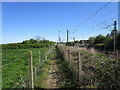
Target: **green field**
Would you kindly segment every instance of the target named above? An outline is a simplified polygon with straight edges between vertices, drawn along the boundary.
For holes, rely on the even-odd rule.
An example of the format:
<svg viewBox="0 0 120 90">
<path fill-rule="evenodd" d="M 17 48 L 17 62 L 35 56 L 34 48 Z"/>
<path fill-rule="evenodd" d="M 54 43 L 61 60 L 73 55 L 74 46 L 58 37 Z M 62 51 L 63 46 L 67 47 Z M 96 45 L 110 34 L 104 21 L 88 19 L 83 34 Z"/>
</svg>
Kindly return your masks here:
<svg viewBox="0 0 120 90">
<path fill-rule="evenodd" d="M 2 52 L 2 68 L 1 66 L 2 70 L 2 87 L 5 88 L 16 88 L 27 87 L 26 84 L 27 82 L 28 84 L 28 69 L 29 71 L 28 60 L 29 60 L 28 57 L 28 52 L 31 51 L 32 51 L 33 62 L 33 66 L 35 66 L 39 61 L 39 50 L 40 52 L 40 57 L 43 58 L 45 54 L 45 49 L 43 48 L 39 48 L 35 49 L 3 49 Z M 46 47 L 46 51 L 48 50 Z"/>
</svg>

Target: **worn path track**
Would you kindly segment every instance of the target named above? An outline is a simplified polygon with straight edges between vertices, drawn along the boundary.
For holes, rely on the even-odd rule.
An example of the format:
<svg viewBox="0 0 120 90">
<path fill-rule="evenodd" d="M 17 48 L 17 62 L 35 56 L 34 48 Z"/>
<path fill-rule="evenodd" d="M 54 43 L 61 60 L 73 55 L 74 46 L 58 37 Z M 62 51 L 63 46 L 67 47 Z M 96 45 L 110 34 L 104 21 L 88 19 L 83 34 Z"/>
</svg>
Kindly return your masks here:
<svg viewBox="0 0 120 90">
<path fill-rule="evenodd" d="M 53 55 L 53 59 L 51 59 L 51 65 L 49 66 L 49 70 L 47 70 L 49 74 L 48 75 L 47 80 L 45 80 L 44 84 L 44 88 L 51 89 L 63 88 L 64 87 L 65 88 L 76 87 L 75 79 L 72 72 L 71 72 L 69 68 L 68 70 L 67 64 L 63 61 L 65 60 L 61 60 L 63 59 L 57 56 L 55 51 L 57 50 L 54 50 Z"/>
<path fill-rule="evenodd" d="M 60 88 L 60 85 L 59 87 L 58 83 L 60 80 L 61 75 L 60 70 L 58 67 L 60 63 L 59 64 L 56 58 L 56 54 L 54 50 L 54 54 L 53 52 L 54 55 L 52 60 L 51 58 L 51 64 L 48 71 L 49 75 L 48 73 L 49 77 L 48 75 L 46 82 L 45 80 L 44 87 L 47 88 L 51 88 L 49 89 L 54 88 Z"/>
<path fill-rule="evenodd" d="M 46 88 L 59 88 L 59 85 L 58 87 L 57 83 L 59 80 L 59 70 L 57 66 L 57 61 L 56 63 L 57 60 L 56 59 L 51 61 L 52 64 L 50 65 L 49 74 L 47 81 L 46 81 L 48 85 L 47 84 Z"/>
</svg>

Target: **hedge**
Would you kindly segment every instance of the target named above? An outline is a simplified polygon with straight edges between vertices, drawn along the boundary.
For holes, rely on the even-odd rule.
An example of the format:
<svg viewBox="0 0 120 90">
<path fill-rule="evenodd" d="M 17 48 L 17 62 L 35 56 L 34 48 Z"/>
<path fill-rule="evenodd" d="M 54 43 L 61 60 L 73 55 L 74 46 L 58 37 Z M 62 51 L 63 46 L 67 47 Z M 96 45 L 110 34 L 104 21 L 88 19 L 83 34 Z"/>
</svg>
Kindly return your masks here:
<svg viewBox="0 0 120 90">
<path fill-rule="evenodd" d="M 2 49 L 24 49 L 33 48 L 37 48 L 50 47 L 48 46 L 53 44 L 51 44 L 2 44 Z"/>
</svg>

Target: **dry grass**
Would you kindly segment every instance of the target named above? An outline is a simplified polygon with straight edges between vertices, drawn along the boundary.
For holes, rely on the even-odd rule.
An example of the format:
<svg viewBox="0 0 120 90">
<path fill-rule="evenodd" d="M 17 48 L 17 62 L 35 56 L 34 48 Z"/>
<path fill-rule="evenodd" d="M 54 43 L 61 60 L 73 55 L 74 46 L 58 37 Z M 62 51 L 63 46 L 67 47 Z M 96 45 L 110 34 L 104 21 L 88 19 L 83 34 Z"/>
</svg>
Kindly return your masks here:
<svg viewBox="0 0 120 90">
<path fill-rule="evenodd" d="M 107 57 L 104 53 L 104 55 L 100 53 L 93 49 L 89 49 L 76 47 L 68 46 L 59 45 L 58 47 L 60 48 L 61 52 L 63 52 L 63 56 L 66 61 L 68 62 L 70 67 L 72 67 L 74 72 L 75 72 L 76 76 L 77 76 L 81 77 L 80 78 L 79 82 L 80 86 L 84 87 L 86 86 L 99 87 L 99 85 L 104 86 L 106 85 L 107 88 L 107 85 L 112 84 L 109 86 L 114 86 L 115 84 L 111 81 L 116 81 L 111 77 L 115 74 L 112 75 L 113 72 L 114 74 L 114 65 L 117 64 L 113 62 L 117 62 L 111 58 Z M 80 71 L 79 70 L 80 74 L 79 76 L 78 70 L 78 52 L 80 52 L 80 59 L 82 62 L 82 71 Z M 68 51 L 69 49 L 70 55 L 69 57 Z M 99 80 L 102 78 L 103 78 L 103 81 Z M 104 81 L 105 80 L 107 81 Z M 108 83 L 110 84 L 107 84 Z"/>
</svg>

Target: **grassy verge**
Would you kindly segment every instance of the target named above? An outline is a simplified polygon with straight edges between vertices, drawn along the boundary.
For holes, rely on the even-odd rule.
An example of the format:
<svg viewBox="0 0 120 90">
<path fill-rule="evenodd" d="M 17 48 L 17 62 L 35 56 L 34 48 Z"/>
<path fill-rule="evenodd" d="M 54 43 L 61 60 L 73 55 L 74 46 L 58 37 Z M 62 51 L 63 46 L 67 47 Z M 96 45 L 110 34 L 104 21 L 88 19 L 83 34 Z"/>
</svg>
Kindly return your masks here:
<svg viewBox="0 0 120 90">
<path fill-rule="evenodd" d="M 46 81 L 49 74 L 48 71 L 49 70 L 49 66 L 51 63 L 50 59 L 48 59 L 47 61 L 46 59 L 44 66 L 41 70 L 41 72 L 42 73 L 38 74 L 37 80 L 35 82 L 35 88 L 45 88 L 44 83 L 45 79 Z"/>
<path fill-rule="evenodd" d="M 83 67 L 84 65 L 83 70 L 84 72 L 88 72 L 90 73 L 89 76 L 86 77 L 90 77 L 89 78 L 85 80 L 86 79 L 82 79 L 82 81 L 83 87 L 87 81 L 88 84 L 86 85 L 90 85 L 94 87 L 101 88 L 116 88 L 120 87 L 120 78 L 118 76 L 120 75 L 120 71 L 118 70 L 120 67 L 119 68 L 120 63 L 120 59 L 113 59 L 101 54 L 93 54 L 88 51 L 80 51 L 81 55 L 82 54 L 81 56 Z"/>
<path fill-rule="evenodd" d="M 92 53 L 86 50 L 80 50 L 78 49 L 80 53 L 80 58 L 82 62 L 82 70 L 80 74 L 80 80 L 79 84 L 78 84 L 80 88 L 119 88 L 120 86 L 120 76 L 119 78 L 120 72 L 120 59 L 113 59 L 101 54 L 96 53 Z M 65 46 L 58 48 L 57 47 L 58 57 L 59 58 L 60 58 L 61 67 L 63 70 L 64 72 L 64 69 L 67 74 L 69 73 L 69 75 L 65 78 L 64 79 L 62 83 L 60 83 L 64 85 L 62 86 L 67 86 L 67 85 L 72 87 L 71 85 L 75 86 L 76 89 L 76 87 L 78 88 L 76 80 L 78 80 L 75 77 L 76 73 L 75 75 L 74 71 L 71 66 L 75 67 L 74 66 L 76 64 L 73 63 L 72 63 L 70 67 L 70 64 L 65 61 L 67 60 L 64 60 L 62 50 L 66 49 L 63 47 Z M 78 52 L 77 49 L 73 48 L 68 48 L 72 51 L 73 49 L 73 53 Z M 68 80 L 70 80 L 69 82 L 67 79 L 67 82 L 65 81 L 67 77 L 68 79 L 70 75 L 70 78 L 73 78 Z M 72 56 L 72 53 L 71 54 Z M 74 65 L 72 65 L 73 64 L 74 64 Z M 71 84 L 68 84 L 69 83 Z"/>
<path fill-rule="evenodd" d="M 35 88 L 41 89 L 39 88 L 45 88 L 45 83 L 44 83 L 46 79 L 47 81 L 47 77 L 49 76 L 49 71 L 51 63 L 51 59 L 53 56 L 53 49 L 52 51 L 48 57 L 48 59 L 46 60 L 44 65 L 42 69 L 41 68 L 41 73 L 39 73 L 37 79 L 35 81 Z"/>
</svg>

